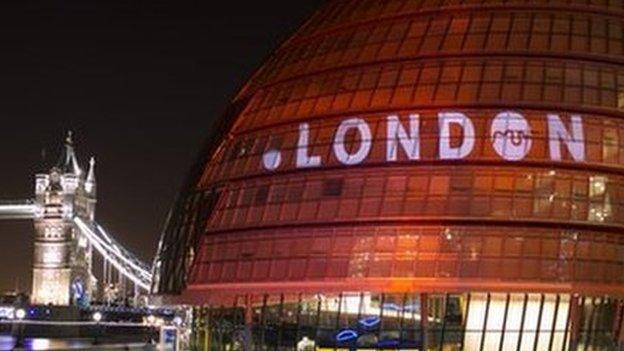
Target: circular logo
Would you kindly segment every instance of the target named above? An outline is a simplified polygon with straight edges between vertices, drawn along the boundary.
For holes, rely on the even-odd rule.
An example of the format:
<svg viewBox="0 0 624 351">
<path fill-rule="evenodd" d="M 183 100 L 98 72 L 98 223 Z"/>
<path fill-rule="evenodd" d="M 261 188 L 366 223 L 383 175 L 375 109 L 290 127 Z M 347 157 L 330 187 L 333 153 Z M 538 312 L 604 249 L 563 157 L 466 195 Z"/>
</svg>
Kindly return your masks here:
<svg viewBox="0 0 624 351">
<path fill-rule="evenodd" d="M 272 171 L 276 169 L 280 166 L 282 159 L 281 153 L 277 150 L 273 149 L 270 149 L 265 152 L 262 159 L 263 165 L 266 170 Z"/>
<path fill-rule="evenodd" d="M 529 152 L 532 145 L 531 132 L 529 124 L 527 120 L 521 114 L 513 112 L 500 112 L 493 120 L 491 126 L 491 138 L 493 147 L 497 154 L 506 160 L 513 161 L 522 160 Z"/>
</svg>

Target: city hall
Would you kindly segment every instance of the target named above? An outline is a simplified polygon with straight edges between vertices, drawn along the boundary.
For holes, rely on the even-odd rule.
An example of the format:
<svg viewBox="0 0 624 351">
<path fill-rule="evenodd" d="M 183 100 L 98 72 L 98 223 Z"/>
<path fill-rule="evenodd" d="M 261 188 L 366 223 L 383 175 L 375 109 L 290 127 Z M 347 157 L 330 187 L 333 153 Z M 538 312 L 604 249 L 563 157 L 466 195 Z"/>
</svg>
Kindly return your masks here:
<svg viewBox="0 0 624 351">
<path fill-rule="evenodd" d="M 267 58 L 234 97 L 210 132 L 170 213 L 154 265 L 154 291 L 163 303 L 193 305 L 194 311 L 193 343 L 197 349 L 230 350 L 400 349 L 405 350 L 614 350 L 623 343 L 624 285 L 624 4 L 618 0 L 491 0 L 328 0 Z"/>
</svg>

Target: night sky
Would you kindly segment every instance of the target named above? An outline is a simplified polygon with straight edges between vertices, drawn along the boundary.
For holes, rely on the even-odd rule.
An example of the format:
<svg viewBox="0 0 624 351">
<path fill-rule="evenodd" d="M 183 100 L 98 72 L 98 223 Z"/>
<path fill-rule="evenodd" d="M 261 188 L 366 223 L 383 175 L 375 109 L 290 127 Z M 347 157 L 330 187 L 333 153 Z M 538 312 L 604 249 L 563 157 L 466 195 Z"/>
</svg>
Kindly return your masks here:
<svg viewBox="0 0 624 351">
<path fill-rule="evenodd" d="M 322 0 L 270 1 L 201 1 L 202 5 L 175 1 L 110 1 L 24 2 L 22 8 L 3 11 L 0 25 L 0 199 L 25 199 L 33 196 L 34 173 L 56 163 L 66 129 L 74 131 L 76 148 L 81 162 L 86 165 L 89 155 L 97 158 L 98 198 L 97 220 L 122 243 L 144 260 L 151 262 L 167 212 L 213 121 L 221 115 L 231 97 L 274 48 L 299 26 Z M 33 228 L 31 221 L 0 221 L 2 252 L 0 256 L 0 290 L 12 290 L 18 278 L 22 291 L 30 290 Z"/>
</svg>

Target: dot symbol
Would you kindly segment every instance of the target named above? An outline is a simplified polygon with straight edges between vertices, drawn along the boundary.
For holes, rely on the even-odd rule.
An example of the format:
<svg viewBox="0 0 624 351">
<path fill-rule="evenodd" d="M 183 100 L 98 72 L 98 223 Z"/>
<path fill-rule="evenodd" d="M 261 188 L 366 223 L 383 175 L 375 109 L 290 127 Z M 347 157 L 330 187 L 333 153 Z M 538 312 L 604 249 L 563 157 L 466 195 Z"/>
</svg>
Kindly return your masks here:
<svg viewBox="0 0 624 351">
<path fill-rule="evenodd" d="M 272 171 L 276 169 L 280 166 L 282 159 L 282 157 L 280 151 L 273 149 L 269 149 L 264 153 L 263 158 L 263 165 L 266 170 L 268 170 Z"/>
</svg>

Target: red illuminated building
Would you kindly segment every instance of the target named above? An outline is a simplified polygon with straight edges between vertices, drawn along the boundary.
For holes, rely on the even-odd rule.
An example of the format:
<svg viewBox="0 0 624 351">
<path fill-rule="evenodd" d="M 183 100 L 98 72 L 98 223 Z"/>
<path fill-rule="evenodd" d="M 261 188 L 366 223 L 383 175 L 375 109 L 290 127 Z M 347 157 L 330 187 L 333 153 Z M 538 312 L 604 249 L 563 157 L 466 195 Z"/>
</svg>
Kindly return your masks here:
<svg viewBox="0 0 624 351">
<path fill-rule="evenodd" d="M 197 304 L 196 340 L 223 347 L 246 343 L 273 349 L 336 348 L 470 350 L 614 350 L 624 342 L 624 105 L 624 4 L 619 0 L 468 1 L 416 0 L 329 0 L 276 51 L 237 94 L 206 145 L 174 207 L 160 245 L 154 290 L 169 302 Z M 219 331 L 225 320 L 249 335 L 237 339 L 236 333 Z"/>
</svg>

